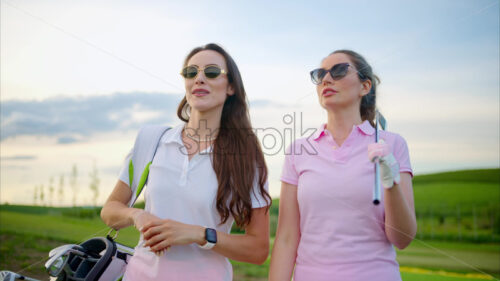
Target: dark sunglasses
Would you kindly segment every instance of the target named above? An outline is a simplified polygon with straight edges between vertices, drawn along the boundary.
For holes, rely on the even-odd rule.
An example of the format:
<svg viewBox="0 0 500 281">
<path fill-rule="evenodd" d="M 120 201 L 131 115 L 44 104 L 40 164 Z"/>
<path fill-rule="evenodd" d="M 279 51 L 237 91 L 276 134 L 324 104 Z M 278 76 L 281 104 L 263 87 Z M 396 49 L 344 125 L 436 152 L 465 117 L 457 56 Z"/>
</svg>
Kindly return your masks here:
<svg viewBox="0 0 500 281">
<path fill-rule="evenodd" d="M 216 65 L 208 65 L 201 69 L 197 66 L 187 66 L 183 68 L 180 74 L 186 79 L 192 79 L 196 77 L 200 71 L 203 71 L 206 78 L 210 79 L 214 79 L 218 77 L 221 74 L 227 74 L 227 72 L 223 69 Z"/>
<path fill-rule="evenodd" d="M 324 68 L 319 68 L 311 71 L 310 73 L 311 79 L 314 84 L 319 85 L 328 72 L 329 72 L 332 79 L 336 81 L 341 79 L 345 77 L 347 75 L 349 66 L 352 66 L 348 63 L 340 63 L 333 66 L 328 70 L 322 69 Z M 364 80 L 364 75 L 358 72 L 360 79 Z"/>
</svg>

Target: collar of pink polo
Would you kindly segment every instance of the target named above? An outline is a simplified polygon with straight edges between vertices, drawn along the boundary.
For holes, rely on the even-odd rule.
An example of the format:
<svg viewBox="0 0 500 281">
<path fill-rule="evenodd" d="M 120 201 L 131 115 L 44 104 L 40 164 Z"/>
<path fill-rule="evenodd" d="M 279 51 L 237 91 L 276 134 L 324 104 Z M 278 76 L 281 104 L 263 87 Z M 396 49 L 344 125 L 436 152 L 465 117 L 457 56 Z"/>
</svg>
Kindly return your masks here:
<svg viewBox="0 0 500 281">
<path fill-rule="evenodd" d="M 353 125 L 353 129 L 357 128 L 360 132 L 366 135 L 373 135 L 375 131 L 375 130 L 369 122 L 367 119 L 360 124 L 358 125 Z M 313 138 L 315 141 L 319 140 L 322 136 L 330 134 L 326 128 L 326 123 L 320 126 L 317 131 L 313 134 Z"/>
</svg>

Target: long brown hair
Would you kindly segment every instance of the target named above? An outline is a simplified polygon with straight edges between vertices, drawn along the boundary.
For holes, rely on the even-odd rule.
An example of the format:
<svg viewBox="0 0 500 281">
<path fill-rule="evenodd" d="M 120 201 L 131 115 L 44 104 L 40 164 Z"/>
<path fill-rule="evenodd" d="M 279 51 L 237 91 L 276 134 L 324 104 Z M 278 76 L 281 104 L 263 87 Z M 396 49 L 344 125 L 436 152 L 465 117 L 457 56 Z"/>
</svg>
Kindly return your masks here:
<svg viewBox="0 0 500 281">
<path fill-rule="evenodd" d="M 377 75 L 374 74 L 371 67 L 368 63 L 363 56 L 351 50 L 343 50 L 337 50 L 331 53 L 330 55 L 337 53 L 342 53 L 348 56 L 353 63 L 358 72 L 358 78 L 362 81 L 370 80 L 372 85 L 371 84 L 371 89 L 368 94 L 364 95 L 361 100 L 360 108 L 360 112 L 362 120 L 368 120 L 375 127 L 374 121 L 376 112 L 376 88 L 378 83 L 380 83 L 380 80 Z"/>
<path fill-rule="evenodd" d="M 268 173 L 263 153 L 258 140 L 252 129 L 248 110 L 246 93 L 240 73 L 236 64 L 229 54 L 222 47 L 212 43 L 193 49 L 184 60 L 184 68 L 188 62 L 196 53 L 205 50 L 216 51 L 224 57 L 227 65 L 228 81 L 234 88 L 234 94 L 227 97 L 223 107 L 220 126 L 217 137 L 214 142 L 212 163 L 218 180 L 218 188 L 216 202 L 216 207 L 221 219 L 221 223 L 225 223 L 231 214 L 237 225 L 242 228 L 250 223 L 252 207 L 251 194 L 255 181 L 259 186 L 259 190 L 267 204 L 266 213 L 272 201 L 270 196 L 264 187 L 267 180 Z M 185 96 L 178 106 L 177 115 L 183 121 L 188 122 L 190 109 Z"/>
</svg>

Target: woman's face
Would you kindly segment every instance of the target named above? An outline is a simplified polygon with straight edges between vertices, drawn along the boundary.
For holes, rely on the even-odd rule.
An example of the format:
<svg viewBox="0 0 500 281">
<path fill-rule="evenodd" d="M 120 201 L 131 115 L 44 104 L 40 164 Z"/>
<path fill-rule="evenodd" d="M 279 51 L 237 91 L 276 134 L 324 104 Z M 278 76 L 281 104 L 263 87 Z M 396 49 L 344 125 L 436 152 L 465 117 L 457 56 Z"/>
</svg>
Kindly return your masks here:
<svg viewBox="0 0 500 281">
<path fill-rule="evenodd" d="M 317 87 L 317 92 L 320 103 L 323 108 L 333 110 L 338 109 L 354 107 L 359 109 L 362 96 L 369 92 L 371 85 L 368 79 L 363 84 L 357 75 L 357 71 L 349 56 L 343 53 L 335 53 L 325 58 L 321 64 L 321 69 L 330 70 L 335 65 L 341 63 L 349 63 L 348 71 L 345 77 L 338 80 L 333 80 L 329 72 L 325 76 L 322 81 Z M 369 84 L 367 89 L 367 84 Z"/>
<path fill-rule="evenodd" d="M 226 74 L 221 74 L 215 78 L 210 79 L 205 76 L 203 70 L 206 66 L 213 65 L 217 66 L 227 72 L 227 67 L 224 57 L 216 51 L 208 50 L 204 50 L 197 53 L 190 58 L 186 66 L 198 66 L 199 72 L 195 78 L 185 79 L 186 99 L 192 110 L 196 110 L 200 112 L 205 112 L 215 110 L 222 110 L 225 101 L 227 96 L 234 94 L 233 87 L 229 84 L 228 79 Z"/>
</svg>

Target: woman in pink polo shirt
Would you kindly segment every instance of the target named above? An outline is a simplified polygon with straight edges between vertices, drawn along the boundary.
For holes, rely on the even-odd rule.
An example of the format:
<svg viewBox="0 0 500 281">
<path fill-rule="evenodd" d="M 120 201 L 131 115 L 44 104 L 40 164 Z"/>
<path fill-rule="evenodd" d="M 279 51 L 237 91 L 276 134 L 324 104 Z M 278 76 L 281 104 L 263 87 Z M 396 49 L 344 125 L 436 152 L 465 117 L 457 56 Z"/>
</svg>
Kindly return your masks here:
<svg viewBox="0 0 500 281">
<path fill-rule="evenodd" d="M 337 50 L 322 60 L 321 68 L 311 71 L 311 78 L 316 87 L 320 105 L 327 111 L 328 119 L 312 136 L 296 140 L 287 150 L 281 178 L 282 183 L 278 227 L 271 260 L 269 281 L 290 280 L 292 275 L 296 281 L 311 280 L 317 281 L 330 280 L 379 280 L 384 281 L 401 280 L 394 246 L 402 249 L 409 245 L 416 233 L 416 222 L 412 189 L 412 173 L 407 145 L 404 139 L 396 134 L 384 131 L 379 131 L 380 143 L 374 144 L 374 127 L 376 88 L 378 77 L 374 75 L 370 66 L 362 56 L 350 50 Z M 374 181 L 374 165 L 371 158 L 380 157 L 383 192 L 380 205 L 372 204 L 372 193 Z"/>
</svg>

